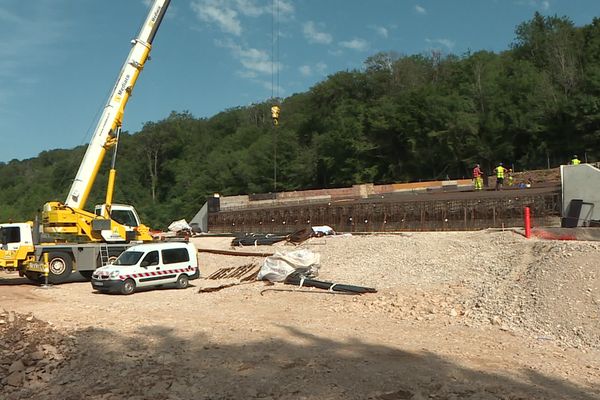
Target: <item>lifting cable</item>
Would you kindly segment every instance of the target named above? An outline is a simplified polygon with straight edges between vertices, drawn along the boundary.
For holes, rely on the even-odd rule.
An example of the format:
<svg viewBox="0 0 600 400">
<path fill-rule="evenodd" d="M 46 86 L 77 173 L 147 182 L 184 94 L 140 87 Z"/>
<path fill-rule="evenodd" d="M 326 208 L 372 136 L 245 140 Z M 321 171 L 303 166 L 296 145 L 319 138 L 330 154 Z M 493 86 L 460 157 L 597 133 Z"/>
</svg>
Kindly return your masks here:
<svg viewBox="0 0 600 400">
<path fill-rule="evenodd" d="M 271 58 L 271 98 L 272 102 L 271 111 L 272 121 L 274 128 L 278 127 L 279 123 L 280 106 L 279 105 L 279 0 L 272 0 L 272 23 Z M 277 130 L 273 128 L 273 155 L 274 169 L 273 176 L 274 192 L 277 192 Z"/>
</svg>

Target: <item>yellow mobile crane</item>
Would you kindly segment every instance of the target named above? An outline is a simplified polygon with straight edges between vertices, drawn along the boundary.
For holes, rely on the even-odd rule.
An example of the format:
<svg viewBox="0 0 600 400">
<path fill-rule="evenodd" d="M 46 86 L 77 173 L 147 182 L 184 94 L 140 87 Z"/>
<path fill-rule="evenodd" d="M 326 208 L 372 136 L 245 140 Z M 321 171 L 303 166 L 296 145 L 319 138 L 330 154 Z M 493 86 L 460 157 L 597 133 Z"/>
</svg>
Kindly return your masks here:
<svg viewBox="0 0 600 400">
<path fill-rule="evenodd" d="M 15 270 L 33 280 L 39 280 L 43 271 L 49 271 L 49 282 L 54 283 L 64 282 L 74 270 L 89 278 L 94 270 L 129 247 L 129 243 L 152 240 L 148 227 L 143 226 L 133 206 L 113 204 L 112 200 L 116 173 L 115 166 L 117 145 L 121 129 L 124 110 L 139 75 L 148 59 L 152 43 L 171 0 L 155 0 L 137 36 L 132 42 L 132 47 L 112 91 L 91 139 L 65 202 L 52 201 L 45 204 L 42 211 L 41 232 L 37 223 L 10 223 L 0 224 L 0 237 L 2 244 L 0 251 L 0 269 Z M 112 148 L 113 154 L 106 195 L 105 204 L 96 206 L 94 213 L 83 210 L 106 152 Z M 44 241 L 39 240 L 42 234 L 46 236 Z"/>
</svg>

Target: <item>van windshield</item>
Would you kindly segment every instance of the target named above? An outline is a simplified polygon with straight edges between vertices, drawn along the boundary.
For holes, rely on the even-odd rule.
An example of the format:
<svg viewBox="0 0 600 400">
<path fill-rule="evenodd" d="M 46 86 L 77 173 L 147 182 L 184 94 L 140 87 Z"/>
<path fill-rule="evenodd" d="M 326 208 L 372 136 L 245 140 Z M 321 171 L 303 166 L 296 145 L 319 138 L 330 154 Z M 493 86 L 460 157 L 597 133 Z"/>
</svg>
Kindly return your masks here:
<svg viewBox="0 0 600 400">
<path fill-rule="evenodd" d="M 137 263 L 140 259 L 144 253 L 145 252 L 135 251 L 125 251 L 117 258 L 113 264 L 114 265 L 128 266 L 137 264 Z"/>
</svg>

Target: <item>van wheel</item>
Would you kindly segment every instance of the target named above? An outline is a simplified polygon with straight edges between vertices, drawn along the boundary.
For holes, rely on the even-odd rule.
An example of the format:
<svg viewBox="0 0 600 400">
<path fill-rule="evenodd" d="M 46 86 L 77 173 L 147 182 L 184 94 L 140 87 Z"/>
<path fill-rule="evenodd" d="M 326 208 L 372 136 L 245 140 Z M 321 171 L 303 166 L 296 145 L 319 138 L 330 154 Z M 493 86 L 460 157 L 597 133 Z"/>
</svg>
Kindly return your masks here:
<svg viewBox="0 0 600 400">
<path fill-rule="evenodd" d="M 123 295 L 127 295 L 131 294 L 135 291 L 136 285 L 133 279 L 129 279 L 125 280 L 121 288 L 121 292 Z"/>
<path fill-rule="evenodd" d="M 49 282 L 53 284 L 64 283 L 68 279 L 72 272 L 72 260 L 71 256 L 67 253 L 61 252 L 50 252 L 48 256 L 49 266 L 49 274 L 48 278 Z"/>
<path fill-rule="evenodd" d="M 181 289 L 185 289 L 188 285 L 189 283 L 189 279 L 187 274 L 180 274 L 178 278 L 176 284 L 177 288 Z"/>
</svg>

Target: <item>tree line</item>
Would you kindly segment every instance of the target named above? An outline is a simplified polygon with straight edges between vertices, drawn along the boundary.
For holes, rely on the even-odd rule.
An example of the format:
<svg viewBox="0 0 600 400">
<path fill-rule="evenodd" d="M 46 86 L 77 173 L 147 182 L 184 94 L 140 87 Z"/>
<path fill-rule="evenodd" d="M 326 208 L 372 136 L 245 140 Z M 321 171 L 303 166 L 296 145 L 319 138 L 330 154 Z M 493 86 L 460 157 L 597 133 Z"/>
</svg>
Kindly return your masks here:
<svg viewBox="0 0 600 400">
<path fill-rule="evenodd" d="M 392 51 L 374 54 L 366 59 L 362 69 L 336 72 L 306 91 L 281 100 L 280 126 L 274 127 L 270 117 L 271 101 L 226 110 L 210 118 L 196 118 L 188 112 L 173 112 L 164 120 L 146 123 L 140 132 L 121 135 L 117 165 L 118 172 L 115 201 L 135 205 L 143 220 L 151 226 L 163 228 L 175 219 L 191 218 L 209 196 L 216 192 L 227 195 L 348 186 L 365 182 L 382 183 L 469 177 L 474 164 L 479 163 L 488 174 L 499 161 L 513 165 L 518 170 L 542 168 L 565 163 L 575 154 L 590 161 L 599 160 L 600 126 L 600 19 L 596 18 L 588 25 L 577 27 L 568 17 L 546 16 L 536 13 L 532 19 L 521 24 L 515 29 L 515 38 L 507 50 L 499 53 L 480 51 L 459 55 L 438 53 L 403 55 Z M 31 219 L 47 200 L 64 200 L 85 150 L 83 146 L 72 149 L 43 151 L 37 158 L 0 164 L 0 221 Z M 91 195 L 88 207 L 104 200 L 109 159 L 105 161 Z"/>
</svg>

